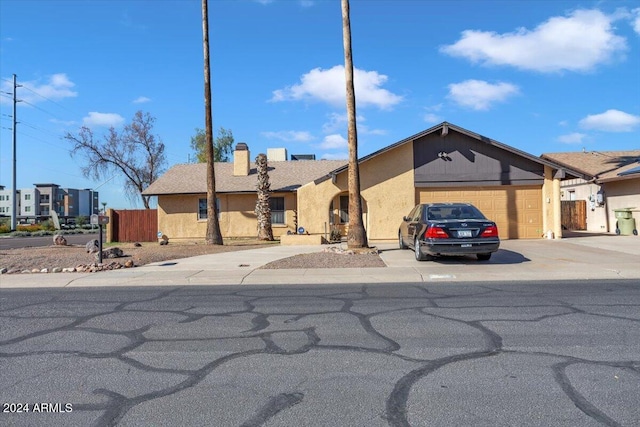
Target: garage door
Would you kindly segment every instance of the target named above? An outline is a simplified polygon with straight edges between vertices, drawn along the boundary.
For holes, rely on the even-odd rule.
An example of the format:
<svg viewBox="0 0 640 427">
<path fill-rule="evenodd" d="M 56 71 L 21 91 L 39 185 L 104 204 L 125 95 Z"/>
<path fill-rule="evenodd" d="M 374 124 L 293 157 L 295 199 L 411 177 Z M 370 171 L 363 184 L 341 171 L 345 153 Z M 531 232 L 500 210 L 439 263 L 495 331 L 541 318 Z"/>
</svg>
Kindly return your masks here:
<svg viewBox="0 0 640 427">
<path fill-rule="evenodd" d="M 466 190 L 447 188 L 431 188 L 427 189 L 421 188 L 416 189 L 416 200 L 420 203 L 453 202 L 468 202 L 473 204 L 477 207 L 490 219 L 496 222 L 502 239 L 530 238 L 539 238 L 543 235 L 542 210 L 542 190 L 540 186 L 527 186 L 517 187 L 505 186 L 503 187 L 478 187 L 471 190 Z"/>
</svg>

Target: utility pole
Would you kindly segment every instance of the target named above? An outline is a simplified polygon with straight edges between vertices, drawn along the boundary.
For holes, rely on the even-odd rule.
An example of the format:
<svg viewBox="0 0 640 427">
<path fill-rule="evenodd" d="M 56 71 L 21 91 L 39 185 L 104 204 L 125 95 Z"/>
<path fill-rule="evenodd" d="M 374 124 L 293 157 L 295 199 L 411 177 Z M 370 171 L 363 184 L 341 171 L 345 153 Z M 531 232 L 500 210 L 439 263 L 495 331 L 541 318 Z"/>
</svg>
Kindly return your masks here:
<svg viewBox="0 0 640 427">
<path fill-rule="evenodd" d="M 16 83 L 17 76 L 13 73 L 13 123 L 12 130 L 13 152 L 13 171 L 12 180 L 13 194 L 11 220 L 11 230 L 13 231 L 17 230 L 17 208 L 18 204 L 17 195 L 17 183 L 16 176 L 17 164 L 16 141 L 17 116 L 16 118 L 17 111 L 16 106 L 18 101 L 16 96 L 17 88 L 21 86 Z"/>
</svg>

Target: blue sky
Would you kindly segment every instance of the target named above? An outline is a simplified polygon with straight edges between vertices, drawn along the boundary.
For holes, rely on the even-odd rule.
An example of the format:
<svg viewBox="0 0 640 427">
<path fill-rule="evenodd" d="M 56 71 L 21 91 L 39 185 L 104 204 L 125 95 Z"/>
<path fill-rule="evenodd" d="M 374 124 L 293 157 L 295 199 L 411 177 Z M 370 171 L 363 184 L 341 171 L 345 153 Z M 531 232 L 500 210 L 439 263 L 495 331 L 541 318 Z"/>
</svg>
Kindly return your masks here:
<svg viewBox="0 0 640 427">
<path fill-rule="evenodd" d="M 358 121 L 359 153 L 361 157 L 445 120 L 534 155 L 560 151 L 640 149 L 640 0 L 580 1 L 549 0 L 487 1 L 351 0 L 351 18 Z M 18 90 L 18 188 L 30 188 L 34 183 L 51 182 L 71 188 L 96 188 L 110 208 L 142 208 L 124 197 L 120 176 L 97 181 L 85 179 L 80 172 L 81 158 L 72 159 L 64 133 L 86 125 L 99 134 L 130 121 L 138 109 L 156 117 L 154 132 L 166 145 L 168 166 L 190 160 L 190 139 L 196 127 L 204 127 L 201 0 L 36 0 L 0 0 L 0 70 L 1 86 L 0 183 L 10 189 L 12 173 L 12 74 L 23 87 Z M 214 129 L 231 128 L 236 142 L 246 142 L 253 156 L 270 148 L 286 147 L 289 154 L 315 154 L 319 158 L 347 158 L 341 13 L 340 0 L 209 0 Z"/>
</svg>

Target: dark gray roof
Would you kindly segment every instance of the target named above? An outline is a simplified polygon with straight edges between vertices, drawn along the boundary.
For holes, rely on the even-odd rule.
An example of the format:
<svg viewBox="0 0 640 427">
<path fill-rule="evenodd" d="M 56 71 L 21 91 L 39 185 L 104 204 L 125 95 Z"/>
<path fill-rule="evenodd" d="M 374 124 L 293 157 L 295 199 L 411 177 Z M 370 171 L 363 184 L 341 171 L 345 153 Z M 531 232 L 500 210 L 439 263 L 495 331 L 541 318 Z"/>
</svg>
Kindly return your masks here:
<svg viewBox="0 0 640 427">
<path fill-rule="evenodd" d="M 311 161 L 302 160 L 298 161 L 272 161 L 268 163 L 268 173 L 272 191 L 283 192 L 292 191 L 316 179 L 345 164 L 347 160 L 323 160 Z M 176 164 L 143 191 L 142 195 L 193 194 L 203 194 L 207 192 L 206 171 L 207 163 L 198 163 L 194 164 Z M 218 162 L 214 165 L 216 184 L 216 193 L 247 193 L 256 191 L 257 173 L 255 168 L 251 168 L 248 176 L 233 176 L 234 163 L 230 162 Z"/>
</svg>

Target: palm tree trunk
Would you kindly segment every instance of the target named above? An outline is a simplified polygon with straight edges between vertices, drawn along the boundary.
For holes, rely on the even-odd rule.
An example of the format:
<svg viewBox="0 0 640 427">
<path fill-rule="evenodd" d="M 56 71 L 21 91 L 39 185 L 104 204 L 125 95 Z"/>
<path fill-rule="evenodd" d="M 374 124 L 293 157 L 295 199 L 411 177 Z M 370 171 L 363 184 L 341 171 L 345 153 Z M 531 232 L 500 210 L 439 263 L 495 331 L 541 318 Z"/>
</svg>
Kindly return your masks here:
<svg viewBox="0 0 640 427">
<path fill-rule="evenodd" d="M 203 52 L 204 50 L 204 86 L 205 108 L 205 133 L 207 165 L 207 219 L 206 244 L 213 245 L 222 245 L 223 241 L 220 229 L 216 204 L 214 157 L 213 132 L 211 105 L 210 69 L 209 48 L 208 9 L 208 0 L 202 0 Z"/>
<path fill-rule="evenodd" d="M 349 9 L 349 0 L 342 0 L 343 41 L 345 58 L 346 102 L 348 121 L 348 143 L 349 151 L 348 174 L 349 206 L 349 224 L 347 236 L 347 243 L 349 248 L 363 248 L 368 246 L 366 232 L 364 228 L 362 217 L 362 202 L 360 192 L 360 184 L 357 145 L 356 110 L 355 94 L 353 76 L 353 65 L 351 43 L 350 14 Z"/>
</svg>

